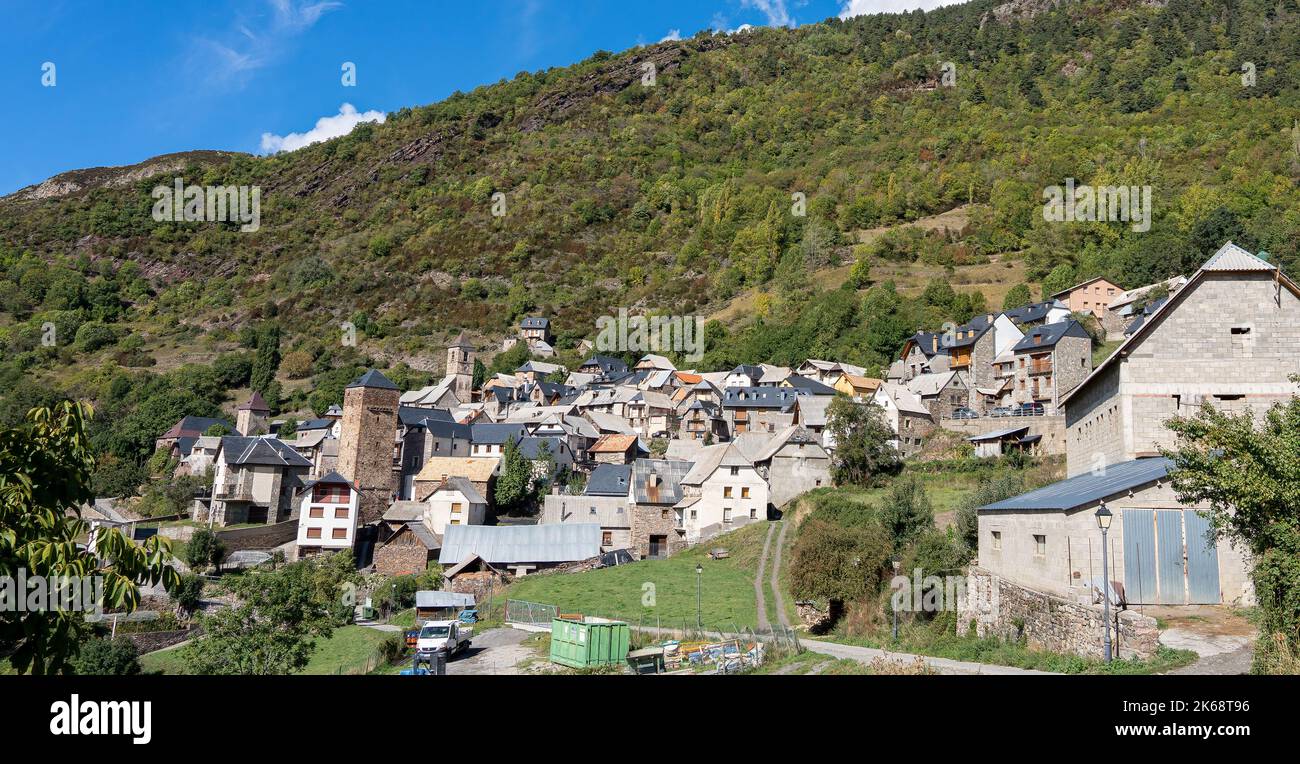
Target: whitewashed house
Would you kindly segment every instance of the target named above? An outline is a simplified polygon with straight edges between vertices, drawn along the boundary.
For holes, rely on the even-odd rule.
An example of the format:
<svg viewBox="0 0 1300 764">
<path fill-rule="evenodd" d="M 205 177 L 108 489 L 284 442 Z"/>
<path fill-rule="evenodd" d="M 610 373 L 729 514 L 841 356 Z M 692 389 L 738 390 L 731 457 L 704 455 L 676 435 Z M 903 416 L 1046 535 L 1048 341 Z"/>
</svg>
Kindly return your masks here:
<svg viewBox="0 0 1300 764">
<path fill-rule="evenodd" d="M 340 551 L 353 548 L 360 519 L 359 504 L 360 492 L 354 484 L 336 472 L 331 471 L 318 480 L 307 483 L 298 495 L 299 507 L 298 530 L 296 545 L 298 559 L 324 553 Z"/>
<path fill-rule="evenodd" d="M 734 443 L 724 443 L 701 449 L 695 458 L 694 465 L 681 480 L 682 498 L 673 506 L 677 516 L 677 527 L 684 529 L 686 543 L 693 544 L 749 523 L 767 520 L 769 493 L 767 481 L 755 466 Z"/>
</svg>

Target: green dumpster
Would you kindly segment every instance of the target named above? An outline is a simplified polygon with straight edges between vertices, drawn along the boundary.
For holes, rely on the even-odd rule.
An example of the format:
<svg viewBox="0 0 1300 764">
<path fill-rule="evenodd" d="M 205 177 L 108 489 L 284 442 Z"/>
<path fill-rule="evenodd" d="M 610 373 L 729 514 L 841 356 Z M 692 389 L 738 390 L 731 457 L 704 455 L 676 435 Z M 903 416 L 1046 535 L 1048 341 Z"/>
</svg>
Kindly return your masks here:
<svg viewBox="0 0 1300 764">
<path fill-rule="evenodd" d="M 550 651 L 550 661 L 574 668 L 584 668 L 608 664 L 621 665 L 628 655 L 630 634 L 628 623 L 593 617 L 581 618 L 556 618 L 552 620 Z"/>
</svg>

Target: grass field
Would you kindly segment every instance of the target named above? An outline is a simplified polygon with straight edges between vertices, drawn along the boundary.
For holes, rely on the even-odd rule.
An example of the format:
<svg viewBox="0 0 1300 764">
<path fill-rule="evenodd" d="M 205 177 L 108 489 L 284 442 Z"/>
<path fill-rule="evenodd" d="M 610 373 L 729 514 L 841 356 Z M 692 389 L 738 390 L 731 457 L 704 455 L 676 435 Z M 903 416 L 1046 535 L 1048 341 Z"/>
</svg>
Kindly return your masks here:
<svg viewBox="0 0 1300 764">
<path fill-rule="evenodd" d="M 635 624 L 674 626 L 693 626 L 696 618 L 696 564 L 702 565 L 701 615 L 705 627 L 732 629 L 732 625 L 753 627 L 756 623 L 754 579 L 769 523 L 761 522 L 744 527 L 697 547 L 685 550 L 666 560 L 648 560 L 576 574 L 529 576 L 518 579 L 510 588 L 508 598 L 556 605 L 560 611 L 621 618 Z M 725 547 L 731 555 L 726 559 L 714 560 L 708 557 L 708 549 Z"/>
<path fill-rule="evenodd" d="M 335 629 L 330 638 L 317 641 L 316 649 L 310 661 L 301 674 L 314 675 L 344 673 L 365 673 L 367 663 L 387 634 L 364 626 L 350 625 Z M 144 672 L 161 672 L 165 674 L 186 674 L 187 657 L 190 647 L 186 645 L 173 649 L 158 651 L 141 656 L 140 663 Z"/>
</svg>

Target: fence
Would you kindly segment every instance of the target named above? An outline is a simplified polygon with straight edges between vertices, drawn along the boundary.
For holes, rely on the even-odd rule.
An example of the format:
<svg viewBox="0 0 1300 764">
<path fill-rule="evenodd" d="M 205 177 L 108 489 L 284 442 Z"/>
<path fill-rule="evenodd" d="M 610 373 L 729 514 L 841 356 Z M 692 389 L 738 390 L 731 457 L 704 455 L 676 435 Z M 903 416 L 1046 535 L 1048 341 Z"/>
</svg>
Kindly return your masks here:
<svg viewBox="0 0 1300 764">
<path fill-rule="evenodd" d="M 504 620 L 508 622 L 532 626 L 549 630 L 553 619 L 557 616 L 558 609 L 553 605 L 508 599 L 506 603 L 506 612 Z"/>
</svg>

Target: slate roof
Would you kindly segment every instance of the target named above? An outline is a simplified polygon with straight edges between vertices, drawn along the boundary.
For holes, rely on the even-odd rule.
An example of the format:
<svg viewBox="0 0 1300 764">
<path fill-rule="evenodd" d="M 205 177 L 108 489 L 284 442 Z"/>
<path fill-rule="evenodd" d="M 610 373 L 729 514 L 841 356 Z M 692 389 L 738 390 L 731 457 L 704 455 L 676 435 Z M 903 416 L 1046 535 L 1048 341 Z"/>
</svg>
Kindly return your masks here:
<svg viewBox="0 0 1300 764">
<path fill-rule="evenodd" d="M 486 504 L 486 501 L 468 478 L 461 476 L 450 476 L 430 492 L 430 496 L 445 488 L 449 488 L 459 492 L 465 496 L 466 500 L 472 504 Z"/>
<path fill-rule="evenodd" d="M 584 494 L 591 496 L 628 496 L 631 477 L 632 465 L 600 464 L 592 472 L 589 477 Z"/>
<path fill-rule="evenodd" d="M 1028 304 L 1002 312 L 1013 320 L 1023 324 L 1036 322 L 1045 320 L 1050 311 L 1057 305 L 1055 300 Z"/>
<path fill-rule="evenodd" d="M 639 504 L 670 505 L 676 504 L 682 497 L 681 481 L 692 468 L 694 463 L 690 461 L 654 459 L 638 459 L 632 464 L 633 498 L 634 502 Z M 651 481 L 651 476 L 658 477 L 658 483 Z"/>
<path fill-rule="evenodd" d="M 601 437 L 587 450 L 592 453 L 618 453 L 625 452 L 636 444 L 638 437 L 633 434 L 606 434 Z"/>
<path fill-rule="evenodd" d="M 1045 324 L 1031 328 L 1025 335 L 1012 349 L 1016 352 L 1027 352 L 1054 347 L 1061 339 L 1067 336 L 1086 338 L 1090 336 L 1084 328 L 1078 321 L 1072 319 L 1049 324 Z M 1034 341 L 1037 336 L 1041 341 Z"/>
<path fill-rule="evenodd" d="M 287 467 L 311 467 L 311 463 L 290 446 L 277 438 L 234 436 L 223 436 L 221 447 L 221 453 L 225 463 L 232 465 L 265 465 Z"/>
<path fill-rule="evenodd" d="M 202 436 L 210 427 L 216 424 L 222 425 L 229 432 L 234 432 L 235 428 L 231 423 L 222 418 L 185 416 L 160 437 L 166 438 L 195 437 Z"/>
<path fill-rule="evenodd" d="M 959 376 L 957 371 L 921 374 L 908 381 L 906 386 L 910 391 L 919 396 L 925 397 L 937 395 L 952 382 L 954 377 Z"/>
<path fill-rule="evenodd" d="M 805 395 L 832 396 L 836 394 L 835 389 L 816 380 L 798 375 L 792 374 L 784 379 L 785 383 L 798 390 Z"/>
<path fill-rule="evenodd" d="M 722 402 L 723 408 L 761 408 L 789 410 L 795 403 L 799 395 L 798 391 L 788 388 L 766 387 L 735 387 L 724 390 Z"/>
<path fill-rule="evenodd" d="M 709 478 L 716 470 L 722 467 L 753 467 L 753 463 L 745 455 L 734 443 L 728 442 L 705 447 L 696 455 L 692 467 L 681 479 L 682 484 L 698 485 Z"/>
<path fill-rule="evenodd" d="M 248 410 L 256 412 L 270 412 L 270 408 L 262 397 L 257 391 L 253 391 L 249 399 L 238 407 L 237 410 Z"/>
<path fill-rule="evenodd" d="M 371 368 L 347 386 L 347 388 L 366 387 L 371 388 L 397 390 L 398 388 L 395 384 L 379 371 Z"/>
<path fill-rule="evenodd" d="M 743 375 L 751 379 L 756 382 L 762 378 L 764 371 L 759 365 L 750 365 L 742 364 L 731 370 L 731 374 Z"/>
<path fill-rule="evenodd" d="M 467 348 L 473 351 L 474 347 L 469 341 L 465 332 L 462 330 L 448 347 L 451 348 Z"/>
<path fill-rule="evenodd" d="M 594 367 L 599 368 L 599 373 L 606 374 L 618 372 L 619 373 L 628 371 L 628 365 L 621 359 L 608 356 L 598 355 L 594 355 L 582 363 L 579 368 L 589 368 Z"/>
<path fill-rule="evenodd" d="M 445 531 L 438 562 L 445 565 L 458 563 L 472 556 L 477 556 L 489 563 L 557 563 L 584 560 L 599 555 L 602 536 L 601 525 L 592 523 L 572 524 L 513 525 L 501 526 L 467 525 L 448 525 Z"/>
<path fill-rule="evenodd" d="M 549 326 L 549 319 L 545 317 L 524 317 L 520 323 L 520 327 L 524 329 L 547 329 Z"/>
<path fill-rule="evenodd" d="M 1107 466 L 1104 475 L 1095 475 L 1090 471 L 1014 497 L 980 507 L 979 511 L 1051 510 L 1065 511 L 1090 504 L 1166 477 L 1173 466 L 1171 460 L 1164 457 L 1151 457 L 1137 459 Z"/>
<path fill-rule="evenodd" d="M 517 440 L 525 436 L 527 432 L 525 427 L 521 424 L 501 423 L 476 423 L 471 425 L 471 439 L 474 444 L 503 445 L 509 440 Z"/>
<path fill-rule="evenodd" d="M 541 459 L 541 446 L 544 442 L 549 446 L 551 455 L 558 456 L 563 448 L 567 446 L 562 438 L 552 436 L 548 437 L 540 437 L 526 436 L 519 440 L 518 445 L 520 453 L 524 458 L 532 460 Z"/>
</svg>

